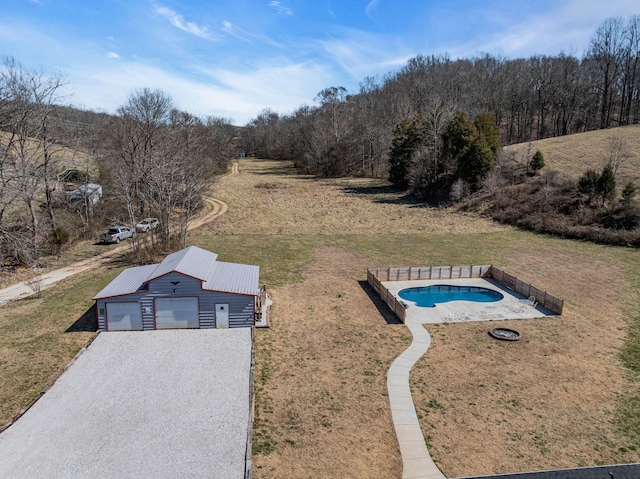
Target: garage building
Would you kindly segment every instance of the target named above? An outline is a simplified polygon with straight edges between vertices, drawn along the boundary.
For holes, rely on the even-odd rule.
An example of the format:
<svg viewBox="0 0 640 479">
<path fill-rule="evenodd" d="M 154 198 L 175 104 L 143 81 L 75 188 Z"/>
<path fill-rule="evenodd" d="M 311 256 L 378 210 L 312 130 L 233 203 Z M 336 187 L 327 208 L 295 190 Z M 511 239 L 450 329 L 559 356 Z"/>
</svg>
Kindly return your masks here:
<svg viewBox="0 0 640 479">
<path fill-rule="evenodd" d="M 148 330 L 186 328 L 223 328 L 250 327 L 255 324 L 260 294 L 258 266 L 223 262 L 217 261 L 217 254 L 194 246 L 190 246 L 167 256 L 160 264 L 148 265 L 126 269 L 93 298 L 96 302 L 98 326 L 101 331 Z"/>
</svg>

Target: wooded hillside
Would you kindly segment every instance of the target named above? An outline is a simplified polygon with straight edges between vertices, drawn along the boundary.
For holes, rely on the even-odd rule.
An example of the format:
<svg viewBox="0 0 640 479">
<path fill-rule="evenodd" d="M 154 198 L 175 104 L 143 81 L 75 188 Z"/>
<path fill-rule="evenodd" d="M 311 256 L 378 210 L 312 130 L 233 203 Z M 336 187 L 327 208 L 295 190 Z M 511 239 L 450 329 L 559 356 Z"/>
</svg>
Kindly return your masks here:
<svg viewBox="0 0 640 479">
<path fill-rule="evenodd" d="M 466 59 L 453 59 L 446 55 L 416 56 L 398 71 L 381 78 L 367 78 L 362 81 L 358 92 L 352 93 L 340 86 L 326 88 L 317 94 L 318 107 L 305 105 L 285 116 L 267 109 L 245 127 L 244 136 L 246 150 L 261 157 L 292 160 L 305 172 L 325 176 L 356 175 L 386 177 L 388 173 L 388 156 L 394 136 L 394 128 L 403 121 L 416 117 L 425 118 L 439 111 L 464 111 L 472 121 L 480 114 L 489 113 L 499 129 L 502 144 L 512 144 L 640 122 L 640 15 L 626 19 L 612 18 L 607 20 L 594 32 L 589 47 L 579 56 L 571 53 L 515 59 L 486 54 Z"/>
</svg>

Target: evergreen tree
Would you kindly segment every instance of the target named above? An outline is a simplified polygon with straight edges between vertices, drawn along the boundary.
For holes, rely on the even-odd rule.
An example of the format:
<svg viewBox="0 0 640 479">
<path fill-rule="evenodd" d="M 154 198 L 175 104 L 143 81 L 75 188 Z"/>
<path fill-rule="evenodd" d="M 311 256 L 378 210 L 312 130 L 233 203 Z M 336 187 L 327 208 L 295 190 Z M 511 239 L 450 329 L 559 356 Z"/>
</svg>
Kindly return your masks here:
<svg viewBox="0 0 640 479">
<path fill-rule="evenodd" d="M 600 181 L 600 176 L 594 169 L 588 169 L 578 181 L 578 190 L 582 193 L 588 195 L 587 204 L 591 204 L 593 197 L 598 191 L 598 185 Z"/>
<path fill-rule="evenodd" d="M 405 191 L 409 184 L 409 171 L 413 153 L 422 144 L 424 137 L 420 118 L 416 116 L 411 118 L 405 118 L 394 130 L 394 137 L 389 155 L 389 181 L 396 187 Z"/>
<path fill-rule="evenodd" d="M 544 157 L 541 151 L 537 150 L 536 152 L 529 163 L 529 166 L 534 173 L 541 169 L 545 166 L 545 162 Z"/>
<path fill-rule="evenodd" d="M 500 136 L 497 124 L 496 124 L 494 115 L 487 113 L 477 115 L 474 121 L 474 125 L 477 129 L 478 133 L 484 140 L 495 156 L 501 148 Z"/>
<path fill-rule="evenodd" d="M 601 174 L 597 183 L 597 191 L 602 197 L 602 203 L 604 207 L 606 201 L 608 200 L 612 201 L 615 197 L 616 191 L 615 192 L 616 183 L 613 169 L 611 165 L 607 164 L 603 169 Z"/>
<path fill-rule="evenodd" d="M 468 119 L 464 112 L 457 112 L 449 123 L 443 135 L 444 150 L 446 155 L 457 164 L 457 175 L 475 189 L 480 181 L 495 167 L 494 154 L 486 139 L 485 134 L 480 132 Z"/>
<path fill-rule="evenodd" d="M 622 202 L 625 206 L 629 206 L 631 203 L 636 194 L 636 188 L 635 184 L 631 181 L 629 181 L 625 186 L 625 187 L 622 193 Z"/>
</svg>

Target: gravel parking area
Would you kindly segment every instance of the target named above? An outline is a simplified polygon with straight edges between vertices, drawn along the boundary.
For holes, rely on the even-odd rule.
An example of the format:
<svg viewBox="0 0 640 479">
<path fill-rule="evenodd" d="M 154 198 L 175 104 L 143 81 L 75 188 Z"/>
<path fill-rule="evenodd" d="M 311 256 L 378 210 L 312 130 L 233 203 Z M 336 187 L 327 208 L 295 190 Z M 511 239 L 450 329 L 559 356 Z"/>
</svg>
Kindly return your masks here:
<svg viewBox="0 0 640 479">
<path fill-rule="evenodd" d="M 249 328 L 223 330 L 178 330 L 102 333 L 36 404 L 12 426 L 0 434 L 0 477 L 23 478 L 195 478 L 214 477 L 223 479 L 243 477 L 249 416 L 249 384 L 251 357 L 251 332 Z"/>
</svg>

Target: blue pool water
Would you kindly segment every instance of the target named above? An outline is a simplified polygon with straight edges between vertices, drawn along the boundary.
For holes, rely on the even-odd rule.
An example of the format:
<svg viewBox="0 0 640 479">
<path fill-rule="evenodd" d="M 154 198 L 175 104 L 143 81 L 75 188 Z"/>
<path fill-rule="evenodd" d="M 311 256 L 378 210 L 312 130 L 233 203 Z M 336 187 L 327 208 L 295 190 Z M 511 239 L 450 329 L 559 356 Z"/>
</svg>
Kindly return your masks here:
<svg viewBox="0 0 640 479">
<path fill-rule="evenodd" d="M 433 286 L 418 287 L 403 289 L 397 294 L 403 299 L 414 302 L 419 306 L 424 307 L 434 307 L 436 303 L 442 303 L 459 300 L 479 302 L 493 302 L 501 300 L 504 296 L 498 292 L 487 288 L 471 286 L 441 285 L 431 285 Z"/>
</svg>

